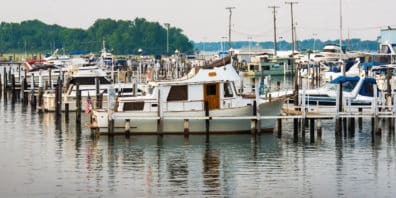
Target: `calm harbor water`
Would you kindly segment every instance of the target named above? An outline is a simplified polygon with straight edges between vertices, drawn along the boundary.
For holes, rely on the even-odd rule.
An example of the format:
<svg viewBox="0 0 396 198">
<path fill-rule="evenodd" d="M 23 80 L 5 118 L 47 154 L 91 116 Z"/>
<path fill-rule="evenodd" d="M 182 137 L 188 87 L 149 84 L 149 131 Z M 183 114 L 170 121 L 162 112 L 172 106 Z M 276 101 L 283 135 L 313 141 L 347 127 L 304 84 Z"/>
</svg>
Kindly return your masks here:
<svg viewBox="0 0 396 198">
<path fill-rule="evenodd" d="M 191 136 L 187 139 L 182 136 L 118 136 L 111 138 L 105 136 L 92 137 L 89 129 L 76 127 L 74 113 L 70 114 L 69 123 L 63 118 L 56 122 L 54 114 L 48 113 L 38 114 L 28 106 L 24 106 L 20 103 L 13 104 L 10 99 L 6 100 L 1 96 L 0 103 L 0 193 L 1 197 L 162 197 L 166 196 L 201 197 L 356 197 L 394 197 L 396 193 L 396 154 L 395 135 L 389 135 L 385 130 L 381 137 L 372 138 L 368 121 L 364 123 L 363 129 L 350 136 L 334 138 L 334 120 L 323 121 L 323 137 L 310 144 L 308 133 L 305 142 L 293 143 L 291 122 L 284 121 L 283 135 L 280 139 L 274 134 L 262 134 L 253 139 L 251 135 L 231 135 Z M 83 123 L 89 120 L 85 115 Z"/>
</svg>

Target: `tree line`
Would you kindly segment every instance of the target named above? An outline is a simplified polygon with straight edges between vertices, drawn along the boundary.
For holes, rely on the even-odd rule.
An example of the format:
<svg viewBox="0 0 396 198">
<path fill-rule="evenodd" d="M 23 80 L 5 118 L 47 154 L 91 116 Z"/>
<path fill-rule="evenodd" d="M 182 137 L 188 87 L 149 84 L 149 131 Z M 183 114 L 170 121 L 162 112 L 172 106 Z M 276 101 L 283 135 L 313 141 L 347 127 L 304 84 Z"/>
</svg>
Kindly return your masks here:
<svg viewBox="0 0 396 198">
<path fill-rule="evenodd" d="M 23 53 L 50 52 L 56 49 L 62 49 L 67 53 L 73 51 L 94 52 L 99 52 L 102 48 L 102 41 L 106 40 L 106 48 L 111 50 L 116 54 L 138 54 L 138 49 L 142 49 L 144 54 L 161 54 L 172 53 L 177 49 L 183 53 L 193 53 L 194 48 L 193 44 L 180 28 L 163 26 L 157 22 L 150 22 L 143 18 L 138 18 L 131 20 L 97 19 L 95 23 L 86 30 L 77 28 L 69 28 L 56 25 L 49 25 L 37 20 L 30 20 L 19 23 L 14 23 L 0 22 L 0 52 L 5 53 Z M 167 49 L 167 37 L 169 45 Z"/>
</svg>

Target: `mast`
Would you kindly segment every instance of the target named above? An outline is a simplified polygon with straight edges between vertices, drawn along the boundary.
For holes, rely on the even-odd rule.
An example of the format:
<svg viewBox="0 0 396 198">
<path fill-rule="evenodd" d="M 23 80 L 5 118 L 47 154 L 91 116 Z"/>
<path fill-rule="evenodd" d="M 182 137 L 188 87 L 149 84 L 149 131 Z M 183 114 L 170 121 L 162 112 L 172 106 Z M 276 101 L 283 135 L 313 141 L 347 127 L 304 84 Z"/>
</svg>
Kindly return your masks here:
<svg viewBox="0 0 396 198">
<path fill-rule="evenodd" d="M 231 21 L 232 13 L 232 9 L 235 9 L 235 7 L 226 7 L 227 10 L 229 10 L 229 36 L 228 34 L 229 39 L 228 46 L 230 50 L 232 48 L 231 41 Z"/>
<path fill-rule="evenodd" d="M 339 42 L 340 48 L 340 61 L 342 61 L 342 52 L 343 54 L 342 46 L 342 42 L 343 44 L 342 39 L 343 41 L 342 31 L 343 27 L 342 22 L 342 0 L 339 0 L 340 18 L 340 38 Z M 345 64 L 342 64 L 342 75 L 345 76 Z"/>
</svg>

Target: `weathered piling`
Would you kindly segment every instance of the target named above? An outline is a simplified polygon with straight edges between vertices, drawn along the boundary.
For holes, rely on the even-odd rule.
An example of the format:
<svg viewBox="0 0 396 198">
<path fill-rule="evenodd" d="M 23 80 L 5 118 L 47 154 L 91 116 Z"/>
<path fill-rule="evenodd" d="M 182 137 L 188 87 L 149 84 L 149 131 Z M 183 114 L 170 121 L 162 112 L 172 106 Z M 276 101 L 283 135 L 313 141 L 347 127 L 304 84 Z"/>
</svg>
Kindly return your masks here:
<svg viewBox="0 0 396 198">
<path fill-rule="evenodd" d="M 336 126 L 335 130 L 336 136 L 341 136 L 342 134 L 342 118 L 339 117 L 339 113 L 343 111 L 343 104 L 342 106 L 343 100 L 343 91 L 342 82 L 340 81 L 338 85 L 337 100 L 337 111 Z"/>
<path fill-rule="evenodd" d="M 302 132 L 301 133 L 302 141 L 305 142 L 305 137 L 306 133 L 305 135 L 306 128 L 306 124 L 305 123 L 307 119 L 305 118 L 304 118 L 300 120 L 301 124 L 300 122 L 301 130 Z"/>
<path fill-rule="evenodd" d="M 209 135 L 210 123 L 210 118 L 206 118 L 208 119 L 205 119 L 205 125 L 206 131 L 206 135 Z M 204 104 L 205 113 L 205 117 L 209 117 L 209 112 L 208 101 L 205 101 Z"/>
<path fill-rule="evenodd" d="M 77 82 L 76 87 L 76 124 L 81 124 L 81 105 L 82 107 L 81 100 L 81 91 L 79 87 L 79 85 Z"/>
<path fill-rule="evenodd" d="M 4 91 L 5 93 L 8 87 L 8 80 L 6 68 L 4 66 L 3 76 L 4 74 L 3 80 L 4 78 Z"/>
<path fill-rule="evenodd" d="M 23 104 L 27 104 L 28 102 L 28 93 L 27 89 L 28 91 L 28 86 L 26 78 L 26 75 L 23 79 L 22 86 L 23 102 Z"/>
<path fill-rule="evenodd" d="M 3 87 L 2 86 L 2 78 L 0 74 L 0 95 L 1 95 Z"/>
<path fill-rule="evenodd" d="M 59 110 L 58 115 L 61 116 L 62 106 L 62 102 L 63 102 L 62 98 L 63 88 L 63 83 L 62 78 L 59 77 L 57 81 L 58 87 L 58 93 L 57 91 L 58 97 L 59 99 L 57 104 L 59 105 Z"/>
<path fill-rule="evenodd" d="M 126 134 L 129 134 L 130 132 L 130 119 L 126 119 L 125 122 L 125 130 L 124 130 Z"/>
<path fill-rule="evenodd" d="M 13 73 L 11 76 L 11 85 L 12 101 L 15 102 L 16 102 L 17 97 L 16 93 L 16 89 L 15 76 Z"/>
<path fill-rule="evenodd" d="M 96 108 L 98 109 L 102 108 L 102 99 L 100 95 L 100 81 L 98 77 L 96 77 L 95 80 L 96 97 Z"/>
<path fill-rule="evenodd" d="M 189 119 L 184 119 L 183 128 L 184 126 L 184 136 L 187 137 L 189 136 Z"/>
<path fill-rule="evenodd" d="M 53 89 L 52 80 L 52 70 L 50 67 L 48 70 L 49 75 L 48 80 L 48 84 L 51 90 Z"/>
<path fill-rule="evenodd" d="M 314 141 L 315 137 L 314 130 L 315 126 L 315 122 L 314 118 L 310 118 L 310 142 L 313 143 L 314 143 L 315 139 Z"/>
<path fill-rule="evenodd" d="M 296 144 L 298 141 L 298 120 L 299 119 L 295 118 L 293 120 L 293 128 L 294 130 L 293 135 L 293 139 Z"/>
<path fill-rule="evenodd" d="M 319 118 L 317 121 L 317 133 L 318 139 L 321 139 L 322 135 L 322 132 L 321 121 Z"/>
<path fill-rule="evenodd" d="M 64 108 L 65 112 L 64 110 L 65 114 L 65 119 L 67 123 L 69 120 L 69 103 L 65 103 L 64 106 L 65 104 L 65 110 Z"/>
<path fill-rule="evenodd" d="M 254 118 L 252 119 L 251 120 L 251 134 L 254 135 L 257 133 L 257 120 L 258 119 Z M 253 116 L 257 116 L 257 105 L 256 101 L 253 101 Z"/>
<path fill-rule="evenodd" d="M 363 122 L 362 121 L 362 117 L 359 117 L 358 120 L 358 126 L 360 132 L 362 129 Z M 361 108 L 362 107 L 358 108 L 359 115 L 363 115 L 362 114 L 363 109 Z"/>
<path fill-rule="evenodd" d="M 355 118 L 349 118 L 348 121 L 348 130 L 350 134 L 351 137 L 353 137 L 355 132 Z"/>
<path fill-rule="evenodd" d="M 277 120 L 278 134 L 278 138 L 281 138 L 282 134 L 282 119 L 280 118 L 278 119 Z"/>
</svg>

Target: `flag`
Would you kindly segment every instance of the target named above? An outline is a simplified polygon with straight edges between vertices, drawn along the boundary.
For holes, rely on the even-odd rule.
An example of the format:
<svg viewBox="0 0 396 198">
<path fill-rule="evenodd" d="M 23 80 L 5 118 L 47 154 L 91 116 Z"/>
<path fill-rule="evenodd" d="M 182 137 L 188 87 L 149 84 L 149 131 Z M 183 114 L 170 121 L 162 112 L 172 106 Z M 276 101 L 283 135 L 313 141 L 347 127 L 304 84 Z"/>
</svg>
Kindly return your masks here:
<svg viewBox="0 0 396 198">
<path fill-rule="evenodd" d="M 87 114 L 91 112 L 92 106 L 91 98 L 88 92 L 87 102 L 86 100 L 85 109 L 85 113 L 87 113 Z"/>
</svg>

